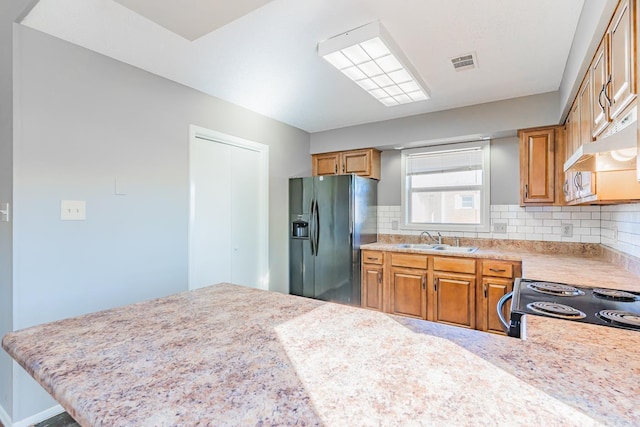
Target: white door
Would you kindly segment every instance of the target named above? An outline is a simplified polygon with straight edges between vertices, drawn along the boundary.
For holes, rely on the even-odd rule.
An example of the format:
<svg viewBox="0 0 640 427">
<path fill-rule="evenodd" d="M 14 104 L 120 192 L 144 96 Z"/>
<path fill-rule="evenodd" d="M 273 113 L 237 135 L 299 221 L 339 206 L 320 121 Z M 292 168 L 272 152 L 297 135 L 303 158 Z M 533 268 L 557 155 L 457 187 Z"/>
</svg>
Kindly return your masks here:
<svg viewBox="0 0 640 427">
<path fill-rule="evenodd" d="M 268 151 L 266 146 L 193 126 L 190 147 L 190 209 L 189 232 L 189 288 L 193 289 L 222 282 L 226 282 L 264 289 L 268 289 L 267 244 L 268 217 L 267 213 Z"/>
</svg>

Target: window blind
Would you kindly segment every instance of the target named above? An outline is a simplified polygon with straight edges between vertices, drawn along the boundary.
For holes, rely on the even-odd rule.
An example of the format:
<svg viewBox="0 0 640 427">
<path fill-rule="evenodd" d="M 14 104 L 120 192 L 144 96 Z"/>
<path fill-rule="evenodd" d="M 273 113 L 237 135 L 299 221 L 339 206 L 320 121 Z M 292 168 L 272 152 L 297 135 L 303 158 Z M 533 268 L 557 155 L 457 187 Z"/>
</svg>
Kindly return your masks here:
<svg viewBox="0 0 640 427">
<path fill-rule="evenodd" d="M 483 152 L 481 147 L 468 149 L 443 151 L 426 153 L 419 153 L 408 155 L 406 159 L 406 175 L 413 175 L 452 172 L 458 171 L 482 170 L 483 162 Z"/>
</svg>

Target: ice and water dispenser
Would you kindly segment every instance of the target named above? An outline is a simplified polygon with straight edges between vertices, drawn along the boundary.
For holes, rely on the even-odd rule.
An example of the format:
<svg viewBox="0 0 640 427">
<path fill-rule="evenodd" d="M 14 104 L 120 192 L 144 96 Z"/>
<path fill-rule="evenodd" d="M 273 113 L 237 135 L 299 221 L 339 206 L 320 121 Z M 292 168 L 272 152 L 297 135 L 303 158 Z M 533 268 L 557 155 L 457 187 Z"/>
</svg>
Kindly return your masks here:
<svg viewBox="0 0 640 427">
<path fill-rule="evenodd" d="M 309 236 L 309 223 L 305 219 L 305 215 L 298 215 L 292 220 L 291 235 L 292 238 L 307 239 Z"/>
</svg>

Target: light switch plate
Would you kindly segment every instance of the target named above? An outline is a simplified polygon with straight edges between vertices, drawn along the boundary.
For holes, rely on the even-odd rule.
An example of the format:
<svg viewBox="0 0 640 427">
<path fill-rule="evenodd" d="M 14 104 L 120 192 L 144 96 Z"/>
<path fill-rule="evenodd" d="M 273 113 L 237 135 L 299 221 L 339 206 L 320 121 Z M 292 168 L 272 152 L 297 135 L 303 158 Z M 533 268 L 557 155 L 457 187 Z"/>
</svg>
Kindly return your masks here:
<svg viewBox="0 0 640 427">
<path fill-rule="evenodd" d="M 1 203 L 0 206 L 0 221 L 3 222 L 9 222 L 9 203 Z"/>
<path fill-rule="evenodd" d="M 86 220 L 86 201 L 68 200 L 61 200 L 61 220 Z"/>
</svg>

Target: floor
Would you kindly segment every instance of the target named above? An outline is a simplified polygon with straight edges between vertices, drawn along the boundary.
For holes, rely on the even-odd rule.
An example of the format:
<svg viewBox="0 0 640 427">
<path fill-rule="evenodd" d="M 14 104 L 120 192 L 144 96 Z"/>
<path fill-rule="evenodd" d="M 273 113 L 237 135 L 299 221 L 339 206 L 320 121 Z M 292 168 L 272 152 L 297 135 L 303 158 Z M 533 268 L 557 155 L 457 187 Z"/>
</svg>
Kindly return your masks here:
<svg viewBox="0 0 640 427">
<path fill-rule="evenodd" d="M 56 416 L 41 422 L 35 425 L 34 427 L 79 427 L 79 424 L 76 423 L 74 419 L 65 412 Z"/>
</svg>

